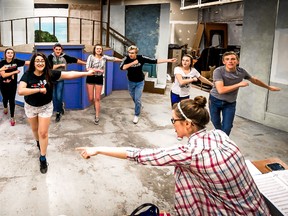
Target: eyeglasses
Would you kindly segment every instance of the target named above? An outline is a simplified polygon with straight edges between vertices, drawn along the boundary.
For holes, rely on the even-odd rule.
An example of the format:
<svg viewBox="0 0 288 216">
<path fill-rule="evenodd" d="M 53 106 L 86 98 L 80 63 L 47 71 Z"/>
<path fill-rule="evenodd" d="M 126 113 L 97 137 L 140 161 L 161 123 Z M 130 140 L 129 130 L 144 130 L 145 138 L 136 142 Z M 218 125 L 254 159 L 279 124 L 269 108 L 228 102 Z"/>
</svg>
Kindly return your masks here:
<svg viewBox="0 0 288 216">
<path fill-rule="evenodd" d="M 134 52 L 128 52 L 128 54 L 137 54 Z"/>
<path fill-rule="evenodd" d="M 36 60 L 35 63 L 37 64 L 41 63 L 45 63 L 45 60 Z"/>
<path fill-rule="evenodd" d="M 175 124 L 176 121 L 184 121 L 186 119 L 180 119 L 182 118 L 177 119 L 171 118 L 171 123 L 174 124 Z"/>
</svg>

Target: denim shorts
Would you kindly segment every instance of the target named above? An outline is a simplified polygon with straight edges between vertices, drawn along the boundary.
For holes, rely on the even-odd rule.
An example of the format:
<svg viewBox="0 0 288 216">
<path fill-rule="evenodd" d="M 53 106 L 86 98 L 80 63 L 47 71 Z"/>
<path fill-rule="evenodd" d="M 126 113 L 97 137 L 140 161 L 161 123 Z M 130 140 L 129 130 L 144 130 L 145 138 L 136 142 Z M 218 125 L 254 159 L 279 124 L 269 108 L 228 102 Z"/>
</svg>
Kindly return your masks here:
<svg viewBox="0 0 288 216">
<path fill-rule="evenodd" d="M 25 102 L 24 104 L 24 108 L 26 116 L 29 118 L 33 118 L 38 116 L 43 118 L 47 118 L 52 116 L 53 112 L 53 105 L 52 100 L 51 102 L 45 105 L 37 107 L 33 106 L 30 105 Z"/>
</svg>

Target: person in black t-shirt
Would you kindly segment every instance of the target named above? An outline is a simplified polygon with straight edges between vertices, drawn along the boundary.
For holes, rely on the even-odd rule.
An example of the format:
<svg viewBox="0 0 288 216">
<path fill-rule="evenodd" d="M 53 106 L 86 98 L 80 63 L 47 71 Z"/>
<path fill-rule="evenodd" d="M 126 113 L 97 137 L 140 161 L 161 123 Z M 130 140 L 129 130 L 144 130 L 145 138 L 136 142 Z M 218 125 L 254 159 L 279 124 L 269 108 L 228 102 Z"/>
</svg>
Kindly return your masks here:
<svg viewBox="0 0 288 216">
<path fill-rule="evenodd" d="M 47 172 L 47 166 L 46 155 L 48 143 L 48 133 L 51 117 L 53 113 L 53 105 L 52 101 L 53 95 L 53 82 L 64 79 L 72 79 L 96 74 L 91 70 L 87 72 L 83 72 L 69 71 L 69 72 L 50 70 L 49 63 L 47 57 L 42 53 L 36 53 L 32 56 L 30 65 L 28 69 L 21 78 L 18 90 L 18 94 L 25 97 L 24 98 L 25 101 L 24 106 L 25 113 L 28 118 L 28 121 L 31 127 L 32 131 L 37 143 L 37 145 L 40 150 L 40 170 L 43 174 Z"/>
<path fill-rule="evenodd" d="M 144 88 L 144 74 L 142 70 L 144 64 L 146 63 L 155 64 L 171 62 L 176 62 L 177 60 L 176 58 L 168 59 L 160 59 L 150 58 L 143 55 L 137 55 L 138 53 L 138 47 L 133 45 L 128 48 L 128 56 L 125 57 L 122 62 L 120 66 L 121 71 L 122 70 L 126 70 L 128 71 L 127 75 L 128 79 L 128 88 L 130 95 L 135 103 L 135 107 L 134 111 L 135 113 L 133 121 L 134 125 L 138 123 L 139 117 L 141 110 L 142 105 L 141 102 L 142 93 Z"/>
<path fill-rule="evenodd" d="M 68 70 L 67 69 L 67 64 L 77 63 L 78 64 L 86 65 L 86 62 L 83 61 L 74 57 L 72 57 L 64 53 L 62 45 L 60 43 L 56 43 L 53 48 L 53 53 L 51 53 L 48 57 L 49 62 L 53 70 L 64 71 Z M 62 81 L 58 81 L 54 84 L 53 103 L 56 113 L 56 122 L 59 122 L 61 118 L 61 115 L 64 114 L 63 95 L 64 83 L 63 79 Z"/>
<path fill-rule="evenodd" d="M 5 59 L 0 62 L 0 75 L 1 73 L 0 82 L 0 89 L 3 97 L 4 115 L 8 114 L 8 103 L 9 101 L 10 115 L 10 122 L 11 126 L 14 126 L 16 122 L 14 117 L 15 109 L 15 99 L 17 88 L 17 76 L 19 72 L 18 67 L 21 67 L 25 65 L 29 65 L 29 61 L 22 60 L 15 58 L 15 53 L 13 49 L 11 48 L 7 48 L 4 52 L 4 57 Z"/>
</svg>

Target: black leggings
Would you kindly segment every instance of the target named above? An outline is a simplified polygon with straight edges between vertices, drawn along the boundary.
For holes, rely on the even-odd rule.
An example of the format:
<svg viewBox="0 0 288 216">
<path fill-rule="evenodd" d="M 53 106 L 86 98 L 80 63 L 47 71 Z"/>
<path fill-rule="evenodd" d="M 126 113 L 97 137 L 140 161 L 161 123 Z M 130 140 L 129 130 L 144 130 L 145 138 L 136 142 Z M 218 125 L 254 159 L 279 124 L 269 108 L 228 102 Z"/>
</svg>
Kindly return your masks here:
<svg viewBox="0 0 288 216">
<path fill-rule="evenodd" d="M 4 108 L 6 108 L 8 107 L 8 103 L 9 101 L 10 115 L 12 119 L 14 117 L 15 107 L 15 99 L 17 87 L 17 83 L 5 83 L 1 82 L 1 86 L 0 87 L 3 100 L 3 104 Z"/>
</svg>

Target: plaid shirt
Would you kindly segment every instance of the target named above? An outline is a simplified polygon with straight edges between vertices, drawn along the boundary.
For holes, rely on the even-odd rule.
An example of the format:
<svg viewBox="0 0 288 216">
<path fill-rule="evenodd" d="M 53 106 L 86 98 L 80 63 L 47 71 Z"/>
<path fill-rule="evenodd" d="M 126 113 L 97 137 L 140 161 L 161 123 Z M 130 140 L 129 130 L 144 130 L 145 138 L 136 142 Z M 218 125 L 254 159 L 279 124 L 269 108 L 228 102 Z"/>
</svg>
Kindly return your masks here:
<svg viewBox="0 0 288 216">
<path fill-rule="evenodd" d="M 138 163 L 156 166 L 175 166 L 175 208 L 178 215 L 194 215 L 198 216 L 203 215 L 261 215 L 265 216 L 270 215 L 267 207 L 252 177 L 249 172 L 244 159 L 235 143 L 223 132 L 219 130 L 213 130 L 208 132 L 204 129 L 191 135 L 189 139 L 188 144 L 169 148 L 145 149 L 137 149 L 135 148 L 127 149 L 127 156 L 129 160 L 134 160 Z"/>
</svg>

